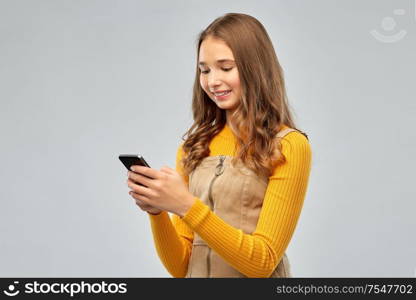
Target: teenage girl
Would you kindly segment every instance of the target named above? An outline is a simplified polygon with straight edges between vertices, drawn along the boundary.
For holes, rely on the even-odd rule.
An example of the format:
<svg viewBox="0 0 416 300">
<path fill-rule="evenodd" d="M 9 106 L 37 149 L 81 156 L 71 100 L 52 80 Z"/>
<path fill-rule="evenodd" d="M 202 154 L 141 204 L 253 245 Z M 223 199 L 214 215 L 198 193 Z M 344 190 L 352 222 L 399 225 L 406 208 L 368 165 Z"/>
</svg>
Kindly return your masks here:
<svg viewBox="0 0 416 300">
<path fill-rule="evenodd" d="M 311 166 L 311 148 L 306 134 L 296 128 L 287 102 L 283 73 L 271 41 L 265 29 L 257 19 L 245 14 L 229 13 L 214 20 L 198 37 L 197 46 L 196 74 L 193 90 L 192 106 L 194 123 L 184 135 L 177 152 L 175 170 L 166 166 L 158 170 L 134 165 L 128 177 L 127 183 L 138 206 L 149 215 L 156 250 L 162 262 L 170 274 L 175 277 L 292 277 L 289 261 L 285 253 L 298 221 L 306 194 Z"/>
</svg>

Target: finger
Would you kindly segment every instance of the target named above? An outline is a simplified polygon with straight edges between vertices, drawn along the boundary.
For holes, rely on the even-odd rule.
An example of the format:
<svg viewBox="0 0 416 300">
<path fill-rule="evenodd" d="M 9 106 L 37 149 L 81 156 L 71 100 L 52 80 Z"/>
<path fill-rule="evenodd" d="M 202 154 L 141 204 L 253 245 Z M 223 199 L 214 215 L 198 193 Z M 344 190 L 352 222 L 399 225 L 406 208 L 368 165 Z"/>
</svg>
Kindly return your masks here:
<svg viewBox="0 0 416 300">
<path fill-rule="evenodd" d="M 139 185 L 133 182 L 132 180 L 128 179 L 127 182 L 128 187 L 134 192 L 147 197 L 150 195 L 151 195 L 151 190 L 147 187 Z"/>
<path fill-rule="evenodd" d="M 144 199 L 148 199 L 147 197 L 138 193 L 131 191 L 129 193 L 130 197 L 131 195 L 134 199 L 142 201 L 144 203 L 146 203 L 146 200 Z"/>
<path fill-rule="evenodd" d="M 135 199 L 137 207 L 138 205 L 139 207 L 142 211 L 146 211 L 150 209 L 140 200 Z"/>
<path fill-rule="evenodd" d="M 143 200 L 147 198 L 146 197 L 133 192 L 131 192 L 131 196 L 134 198 L 137 205 L 144 210 L 148 210 L 154 207 L 150 206 L 152 205 L 147 204 L 146 200 Z"/>
<path fill-rule="evenodd" d="M 164 166 L 159 170 L 168 174 L 173 174 L 173 170 L 167 166 Z"/>
<path fill-rule="evenodd" d="M 149 178 L 137 173 L 133 172 L 130 171 L 128 174 L 129 179 L 136 183 L 139 183 L 143 184 L 148 187 L 153 188 L 153 180 L 155 179 L 149 179 Z"/>
<path fill-rule="evenodd" d="M 147 167 L 137 165 L 133 165 L 135 166 L 132 166 L 132 171 L 136 173 L 140 173 L 140 174 L 151 178 L 152 179 L 160 179 L 161 177 L 162 176 L 160 171 Z"/>
<path fill-rule="evenodd" d="M 135 200 L 136 205 L 140 206 L 142 209 L 146 209 L 148 205 L 142 200 L 141 200 L 137 197 L 133 197 Z"/>
</svg>

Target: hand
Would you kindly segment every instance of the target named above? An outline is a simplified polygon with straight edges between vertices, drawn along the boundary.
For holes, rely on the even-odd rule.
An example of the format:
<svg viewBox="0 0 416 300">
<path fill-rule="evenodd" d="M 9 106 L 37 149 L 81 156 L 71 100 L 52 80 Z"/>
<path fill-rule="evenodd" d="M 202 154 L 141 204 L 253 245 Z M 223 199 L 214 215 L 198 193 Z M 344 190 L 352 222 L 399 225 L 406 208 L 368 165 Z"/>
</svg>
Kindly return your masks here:
<svg viewBox="0 0 416 300">
<path fill-rule="evenodd" d="M 142 211 L 145 211 L 153 215 L 158 215 L 163 211 L 159 209 L 149 205 L 139 199 L 138 194 L 135 193 L 131 191 L 131 192 L 128 193 L 135 199 L 136 205 L 138 205 Z"/>
<path fill-rule="evenodd" d="M 149 214 L 156 215 L 160 214 L 163 211 L 159 209 L 147 204 L 146 203 L 139 199 L 138 194 L 132 191 L 130 191 L 129 194 L 130 195 L 135 199 L 136 205 L 138 205 L 142 211 L 145 211 L 149 213 Z M 129 172 L 126 174 L 129 175 Z"/>
<path fill-rule="evenodd" d="M 189 192 L 187 187 L 181 176 L 177 171 L 165 166 L 160 169 L 160 171 L 150 168 L 136 165 L 132 167 L 134 172 L 129 172 L 129 178 L 127 182 L 128 185 L 136 195 L 135 196 L 146 205 L 151 206 L 160 210 L 165 210 L 183 217 L 195 201 L 194 196 Z M 136 183 L 142 183 L 144 186 L 140 185 Z"/>
</svg>

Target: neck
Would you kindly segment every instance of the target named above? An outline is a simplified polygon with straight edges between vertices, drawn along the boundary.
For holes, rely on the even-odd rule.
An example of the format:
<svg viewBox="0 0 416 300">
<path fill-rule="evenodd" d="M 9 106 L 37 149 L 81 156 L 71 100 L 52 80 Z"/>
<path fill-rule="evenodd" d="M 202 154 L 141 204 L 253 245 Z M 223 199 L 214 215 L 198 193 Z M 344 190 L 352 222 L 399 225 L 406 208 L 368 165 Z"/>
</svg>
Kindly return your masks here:
<svg viewBox="0 0 416 300">
<path fill-rule="evenodd" d="M 232 120 L 231 122 L 231 117 L 232 111 L 228 110 L 226 112 L 226 123 L 229 128 L 234 132 L 236 132 L 235 127 L 233 124 Z"/>
<path fill-rule="evenodd" d="M 236 132 L 236 130 L 232 123 L 227 120 L 226 126 L 233 132 Z"/>
</svg>

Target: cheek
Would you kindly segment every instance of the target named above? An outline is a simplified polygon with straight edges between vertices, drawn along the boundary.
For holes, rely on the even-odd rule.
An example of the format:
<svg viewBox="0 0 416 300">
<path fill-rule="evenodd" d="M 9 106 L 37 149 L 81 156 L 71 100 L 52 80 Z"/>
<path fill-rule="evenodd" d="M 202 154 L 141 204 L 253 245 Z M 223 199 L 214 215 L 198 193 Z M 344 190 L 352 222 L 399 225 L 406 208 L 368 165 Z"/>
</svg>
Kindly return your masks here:
<svg viewBox="0 0 416 300">
<path fill-rule="evenodd" d="M 206 79 L 205 81 L 201 75 L 200 80 L 200 85 L 205 92 L 207 92 L 207 84 Z"/>
<path fill-rule="evenodd" d="M 235 72 L 230 78 L 229 84 L 231 85 L 233 89 L 237 89 L 237 91 L 240 87 L 240 81 L 239 77 L 238 72 Z"/>
<path fill-rule="evenodd" d="M 230 83 L 230 84 L 235 92 L 238 92 L 239 93 L 241 88 L 240 86 L 240 82 L 239 78 L 235 78 L 237 79 L 233 79 Z"/>
</svg>

